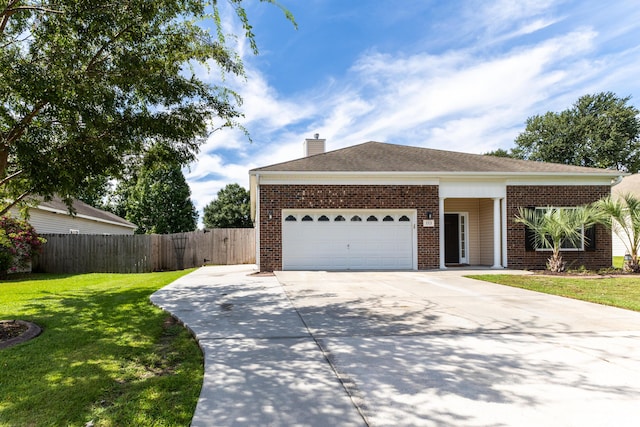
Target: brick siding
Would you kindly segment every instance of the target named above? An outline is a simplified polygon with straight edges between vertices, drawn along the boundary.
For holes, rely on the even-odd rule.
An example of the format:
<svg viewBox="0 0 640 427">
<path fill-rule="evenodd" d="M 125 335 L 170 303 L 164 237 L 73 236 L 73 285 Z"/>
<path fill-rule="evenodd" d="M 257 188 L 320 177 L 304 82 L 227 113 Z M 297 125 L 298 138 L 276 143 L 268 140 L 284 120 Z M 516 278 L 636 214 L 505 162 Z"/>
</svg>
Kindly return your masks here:
<svg viewBox="0 0 640 427">
<path fill-rule="evenodd" d="M 545 269 L 547 260 L 551 254 L 547 251 L 525 251 L 525 226 L 515 222 L 515 218 L 518 213 L 518 207 L 544 207 L 548 206 L 565 207 L 584 205 L 595 201 L 610 194 L 610 186 L 507 186 L 507 247 L 508 267 L 516 269 Z M 563 251 L 562 255 L 569 268 L 576 268 L 583 266 L 592 269 L 607 268 L 612 266 L 612 251 L 611 234 L 604 226 L 598 225 L 596 229 L 596 246 L 595 251 Z"/>
<path fill-rule="evenodd" d="M 418 270 L 439 268 L 439 218 L 438 185 L 413 186 L 391 185 L 260 185 L 260 271 L 282 270 L 282 209 L 417 209 L 417 220 Z M 524 269 L 544 269 L 549 252 L 525 251 L 524 226 L 514 221 L 519 206 L 531 206 L 542 207 L 551 205 L 561 207 L 575 206 L 592 202 L 610 194 L 610 186 L 507 186 L 507 258 L 509 268 Z M 596 226 L 596 251 L 566 251 L 562 254 L 571 267 L 605 268 L 611 266 L 611 237 L 604 226 Z M 436 227 L 420 227 L 428 212 L 432 212 Z"/>
<path fill-rule="evenodd" d="M 384 185 L 260 185 L 260 270 L 265 271 L 282 270 L 282 209 L 417 209 L 417 223 L 422 224 L 427 212 L 432 212 L 437 225 L 439 207 L 438 186 L 430 185 L 418 186 Z M 417 227 L 418 257 L 418 269 L 430 269 L 439 267 L 439 250 L 438 227 Z"/>
</svg>

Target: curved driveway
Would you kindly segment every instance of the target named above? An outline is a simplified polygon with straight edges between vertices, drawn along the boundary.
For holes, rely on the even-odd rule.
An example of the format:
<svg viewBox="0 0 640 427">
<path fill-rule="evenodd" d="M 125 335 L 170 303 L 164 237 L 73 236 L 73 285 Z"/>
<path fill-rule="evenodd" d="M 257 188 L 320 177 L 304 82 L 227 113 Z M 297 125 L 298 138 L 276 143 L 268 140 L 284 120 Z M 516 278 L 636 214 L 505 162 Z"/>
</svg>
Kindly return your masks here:
<svg viewBox="0 0 640 427">
<path fill-rule="evenodd" d="M 462 278 L 471 271 L 395 272 L 280 272 L 275 276 L 251 276 L 252 266 L 204 267 L 153 294 L 152 301 L 177 316 L 195 333 L 205 354 L 205 381 L 192 426 L 269 425 L 352 426 L 615 426 L 636 425 L 640 415 L 640 313 L 566 299 Z"/>
</svg>

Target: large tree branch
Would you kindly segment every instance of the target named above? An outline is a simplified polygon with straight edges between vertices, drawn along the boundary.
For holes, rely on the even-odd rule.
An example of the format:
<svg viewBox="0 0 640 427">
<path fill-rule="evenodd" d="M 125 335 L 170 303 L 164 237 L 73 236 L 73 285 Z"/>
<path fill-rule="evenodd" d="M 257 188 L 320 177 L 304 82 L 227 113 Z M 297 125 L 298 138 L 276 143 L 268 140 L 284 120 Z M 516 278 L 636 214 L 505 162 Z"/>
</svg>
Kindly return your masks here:
<svg viewBox="0 0 640 427">
<path fill-rule="evenodd" d="M 13 207 L 20 202 L 29 195 L 31 194 L 31 190 L 30 190 L 23 193 L 12 201 L 6 206 L 2 207 L 0 211 L 0 215 L 4 215 Z"/>
<path fill-rule="evenodd" d="M 130 30 L 135 24 L 132 24 L 125 27 L 112 38 L 98 49 L 98 50 L 93 56 L 88 63 L 85 69 L 85 73 L 89 73 L 93 67 L 98 61 L 104 51 L 116 41 L 124 34 Z"/>
<path fill-rule="evenodd" d="M 0 14 L 2 18 L 0 22 L 0 34 L 3 33 L 8 23 L 11 16 L 21 11 L 35 11 L 45 13 L 62 14 L 63 12 L 59 10 L 53 9 L 43 6 L 30 5 L 26 5 L 16 6 L 22 0 L 11 0 Z"/>
<path fill-rule="evenodd" d="M 18 124 L 14 126 L 8 134 L 4 142 L 5 148 L 10 146 L 23 135 L 27 127 L 37 115 L 48 103 L 47 101 L 40 101 L 32 110 L 29 114 L 25 115 L 22 119 Z"/>
<path fill-rule="evenodd" d="M 8 182 L 24 173 L 24 170 L 20 170 L 18 171 L 13 173 L 5 177 L 1 180 L 0 181 L 0 187 L 4 185 Z"/>
</svg>

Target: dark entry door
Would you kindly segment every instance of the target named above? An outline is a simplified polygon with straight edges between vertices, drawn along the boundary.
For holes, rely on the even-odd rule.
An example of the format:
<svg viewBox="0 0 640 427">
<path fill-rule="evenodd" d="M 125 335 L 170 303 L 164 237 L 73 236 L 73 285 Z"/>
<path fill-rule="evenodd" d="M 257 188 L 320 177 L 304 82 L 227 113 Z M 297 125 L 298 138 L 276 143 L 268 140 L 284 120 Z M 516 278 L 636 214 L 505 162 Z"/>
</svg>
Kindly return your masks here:
<svg viewBox="0 0 640 427">
<path fill-rule="evenodd" d="M 445 214 L 444 230 L 445 238 L 445 263 L 456 264 L 460 263 L 459 252 L 460 239 L 459 236 L 459 218 L 458 214 Z"/>
</svg>

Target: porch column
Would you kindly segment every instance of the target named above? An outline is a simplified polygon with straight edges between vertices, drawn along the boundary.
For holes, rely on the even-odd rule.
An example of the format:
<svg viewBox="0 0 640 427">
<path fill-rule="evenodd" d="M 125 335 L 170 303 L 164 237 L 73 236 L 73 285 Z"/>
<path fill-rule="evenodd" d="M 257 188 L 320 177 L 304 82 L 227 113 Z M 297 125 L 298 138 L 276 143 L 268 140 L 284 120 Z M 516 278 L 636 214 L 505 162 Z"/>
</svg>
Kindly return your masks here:
<svg viewBox="0 0 640 427">
<path fill-rule="evenodd" d="M 444 207 L 444 198 L 440 197 L 439 200 L 439 251 L 440 269 L 446 269 L 445 260 L 445 242 L 444 219 L 445 214 Z"/>
<path fill-rule="evenodd" d="M 501 261 L 501 220 L 500 198 L 493 198 L 493 234 L 494 262 L 492 268 L 502 268 Z"/>
<path fill-rule="evenodd" d="M 507 251 L 507 207 L 507 203 L 506 198 L 501 199 L 502 211 L 502 265 L 504 268 L 508 268 Z"/>
</svg>

